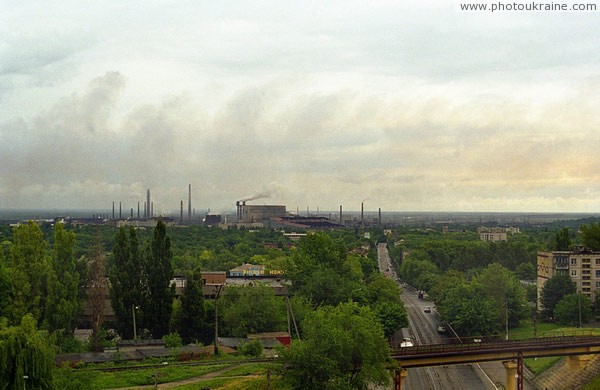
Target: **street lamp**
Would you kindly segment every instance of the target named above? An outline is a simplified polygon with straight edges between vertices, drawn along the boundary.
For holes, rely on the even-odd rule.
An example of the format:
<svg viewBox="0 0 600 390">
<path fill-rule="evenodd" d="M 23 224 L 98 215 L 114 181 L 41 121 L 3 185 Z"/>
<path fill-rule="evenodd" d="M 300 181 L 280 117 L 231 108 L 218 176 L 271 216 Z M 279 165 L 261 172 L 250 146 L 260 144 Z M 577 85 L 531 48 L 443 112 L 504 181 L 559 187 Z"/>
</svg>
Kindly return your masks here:
<svg viewBox="0 0 600 390">
<path fill-rule="evenodd" d="M 509 331 L 508 322 L 509 324 L 508 317 L 508 297 L 506 297 L 505 304 L 505 326 L 506 334 L 505 338 L 507 342 L 509 339 Z"/>
<path fill-rule="evenodd" d="M 134 335 L 133 339 L 136 340 L 137 338 L 137 334 L 136 319 L 135 310 L 139 309 L 139 306 L 135 305 L 132 305 L 133 326 L 133 335 Z"/>
</svg>

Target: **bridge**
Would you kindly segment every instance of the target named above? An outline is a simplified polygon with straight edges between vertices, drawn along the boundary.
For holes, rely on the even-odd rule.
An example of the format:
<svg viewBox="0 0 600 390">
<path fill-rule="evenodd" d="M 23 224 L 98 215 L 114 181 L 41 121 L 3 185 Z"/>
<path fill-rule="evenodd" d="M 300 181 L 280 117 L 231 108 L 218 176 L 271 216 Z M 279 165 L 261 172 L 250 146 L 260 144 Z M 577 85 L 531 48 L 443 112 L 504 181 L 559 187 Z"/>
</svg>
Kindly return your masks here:
<svg viewBox="0 0 600 390">
<path fill-rule="evenodd" d="M 396 390 L 402 390 L 402 381 L 407 375 L 406 369 L 418 367 L 473 363 L 492 361 L 502 361 L 506 370 L 507 390 L 523 390 L 523 358 L 530 358 L 556 356 L 569 356 L 569 366 L 574 369 L 578 369 L 589 359 L 589 355 L 600 353 L 600 336 L 588 335 L 574 336 L 544 337 L 539 338 L 505 341 L 481 342 L 424 345 L 404 348 L 392 351 L 391 356 L 399 362 L 399 369 L 396 378 Z"/>
</svg>

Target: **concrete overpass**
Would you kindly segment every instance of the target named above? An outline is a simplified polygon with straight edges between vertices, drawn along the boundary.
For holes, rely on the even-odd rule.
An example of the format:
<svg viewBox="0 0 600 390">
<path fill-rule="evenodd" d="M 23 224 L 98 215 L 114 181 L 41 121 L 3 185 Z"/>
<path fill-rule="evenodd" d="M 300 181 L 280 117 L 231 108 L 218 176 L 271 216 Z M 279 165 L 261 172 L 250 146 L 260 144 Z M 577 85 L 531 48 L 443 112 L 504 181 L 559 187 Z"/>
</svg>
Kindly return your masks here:
<svg viewBox="0 0 600 390">
<path fill-rule="evenodd" d="M 402 379 L 406 377 L 408 368 L 484 362 L 489 361 L 502 361 L 506 370 L 507 390 L 518 389 L 523 389 L 523 358 L 529 358 L 555 356 L 569 356 L 569 366 L 574 369 L 580 368 L 590 357 L 589 355 L 600 353 L 600 336 L 584 335 L 579 336 L 545 337 L 540 338 L 504 341 L 440 344 L 424 345 L 399 349 L 392 352 L 391 357 L 397 360 L 400 368 L 396 378 L 396 389 L 402 390 Z"/>
</svg>

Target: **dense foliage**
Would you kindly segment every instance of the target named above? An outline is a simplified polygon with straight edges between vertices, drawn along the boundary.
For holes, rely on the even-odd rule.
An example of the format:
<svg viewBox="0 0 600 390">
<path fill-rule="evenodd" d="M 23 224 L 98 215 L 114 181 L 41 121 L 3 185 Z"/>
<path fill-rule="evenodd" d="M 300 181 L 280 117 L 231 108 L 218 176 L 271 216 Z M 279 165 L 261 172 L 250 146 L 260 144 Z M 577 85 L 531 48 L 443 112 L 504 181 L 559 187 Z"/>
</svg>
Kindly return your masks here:
<svg viewBox="0 0 600 390">
<path fill-rule="evenodd" d="M 310 318 L 308 318 L 302 323 L 303 333 L 302 340 L 295 341 L 289 349 L 283 349 L 282 354 L 286 369 L 285 378 L 294 388 L 313 389 L 340 389 L 365 388 L 367 384 L 386 384 L 389 379 L 386 365 L 389 347 L 384 337 L 381 325 L 372 311 L 367 307 L 350 302 L 341 304 L 335 307 L 319 307 Z"/>
</svg>

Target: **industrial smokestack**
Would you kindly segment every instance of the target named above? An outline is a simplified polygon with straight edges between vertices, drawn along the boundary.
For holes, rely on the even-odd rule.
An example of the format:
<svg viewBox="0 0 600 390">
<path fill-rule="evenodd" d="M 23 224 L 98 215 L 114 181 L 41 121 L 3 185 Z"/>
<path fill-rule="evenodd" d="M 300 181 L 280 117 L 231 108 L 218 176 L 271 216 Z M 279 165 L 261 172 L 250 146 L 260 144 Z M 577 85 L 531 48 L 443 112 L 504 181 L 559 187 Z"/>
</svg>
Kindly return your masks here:
<svg viewBox="0 0 600 390">
<path fill-rule="evenodd" d="M 361 219 L 360 217 L 361 223 L 364 223 L 364 204 L 365 203 L 361 202 Z"/>
<path fill-rule="evenodd" d="M 236 201 L 236 222 L 239 222 L 240 220 L 240 202 L 238 201 Z"/>
<path fill-rule="evenodd" d="M 181 200 L 180 205 L 180 224 L 183 224 L 183 200 Z"/>
<path fill-rule="evenodd" d="M 379 221 L 378 221 L 381 226 L 382 222 L 381 213 L 381 208 L 379 208 L 378 212 L 379 216 L 378 217 Z"/>
<path fill-rule="evenodd" d="M 146 218 L 149 219 L 151 218 L 151 202 L 150 193 L 150 189 L 147 189 L 147 194 L 146 207 L 147 209 L 145 213 L 146 214 Z"/>
<path fill-rule="evenodd" d="M 144 204 L 144 219 L 147 219 L 148 217 L 147 210 L 148 212 L 148 207 L 145 201 Z"/>
<path fill-rule="evenodd" d="M 112 205 L 112 218 L 114 221 L 115 217 L 115 203 L 113 200 Z"/>
<path fill-rule="evenodd" d="M 339 217 L 339 223 L 342 224 L 343 224 L 342 211 L 342 205 L 340 205 L 339 210 L 340 208 Z"/>
<path fill-rule="evenodd" d="M 188 224 L 191 220 L 192 218 L 192 214 L 191 197 L 191 184 L 189 184 L 188 197 Z"/>
<path fill-rule="evenodd" d="M 119 204 L 119 219 L 122 219 L 122 205 L 120 201 Z"/>
</svg>

